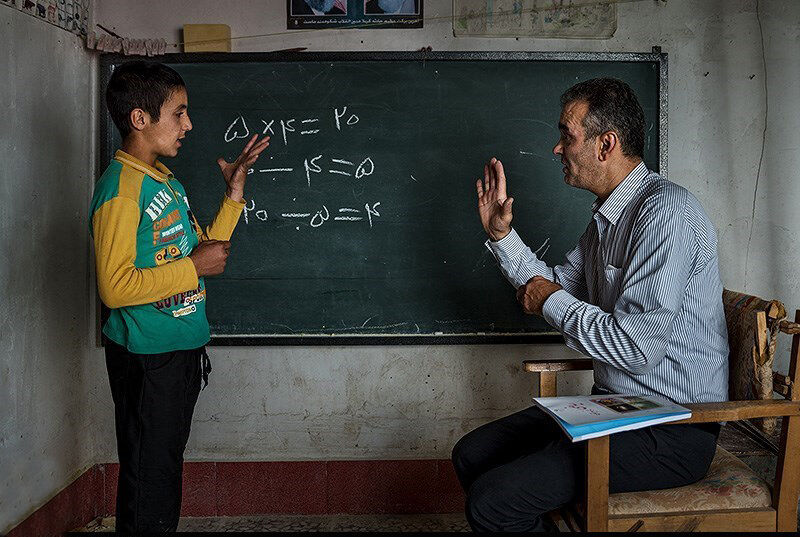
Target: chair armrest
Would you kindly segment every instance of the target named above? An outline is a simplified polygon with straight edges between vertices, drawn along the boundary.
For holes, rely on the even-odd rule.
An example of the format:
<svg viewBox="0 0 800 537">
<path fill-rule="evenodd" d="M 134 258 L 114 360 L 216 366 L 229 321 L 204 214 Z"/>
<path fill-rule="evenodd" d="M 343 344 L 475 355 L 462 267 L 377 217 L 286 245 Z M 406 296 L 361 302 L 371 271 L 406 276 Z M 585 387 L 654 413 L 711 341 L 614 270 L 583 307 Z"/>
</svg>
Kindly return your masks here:
<svg viewBox="0 0 800 537">
<path fill-rule="evenodd" d="M 567 359 L 559 361 L 543 360 L 523 360 L 523 369 L 527 372 L 551 372 L 581 370 L 593 370 L 593 361 L 590 359 Z"/>
<path fill-rule="evenodd" d="M 552 361 L 554 360 L 532 360 L 523 360 L 523 371 L 539 373 L 539 378 L 538 391 L 540 397 L 551 397 L 556 396 L 556 372 L 561 371 L 590 370 L 593 369 L 593 364 L 591 359 L 567 359 Z"/>
<path fill-rule="evenodd" d="M 692 416 L 684 420 L 669 422 L 666 425 L 675 424 L 704 423 L 728 421 L 735 421 L 753 418 L 764 417 L 793 416 L 800 415 L 800 401 L 774 400 L 760 400 L 756 401 L 733 401 L 714 403 L 701 403 L 684 405 L 692 411 Z"/>
</svg>

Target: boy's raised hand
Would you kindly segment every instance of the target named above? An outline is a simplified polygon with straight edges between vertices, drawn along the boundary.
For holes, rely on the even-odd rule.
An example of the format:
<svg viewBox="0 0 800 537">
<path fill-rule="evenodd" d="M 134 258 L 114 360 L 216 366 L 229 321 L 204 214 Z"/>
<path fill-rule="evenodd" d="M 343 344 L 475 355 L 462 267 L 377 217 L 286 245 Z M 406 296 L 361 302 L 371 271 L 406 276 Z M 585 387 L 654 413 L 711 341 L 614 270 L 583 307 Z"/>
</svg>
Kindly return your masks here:
<svg viewBox="0 0 800 537">
<path fill-rule="evenodd" d="M 226 195 L 234 201 L 241 202 L 243 199 L 244 188 L 249 168 L 255 163 L 261 153 L 269 144 L 269 136 L 265 137 L 258 141 L 258 134 L 255 134 L 246 145 L 241 153 L 235 161 L 230 163 L 220 157 L 217 161 L 227 185 L 227 190 Z"/>
<path fill-rule="evenodd" d="M 478 201 L 478 212 L 485 231 L 493 241 L 498 241 L 507 235 L 511 230 L 512 212 L 511 208 L 514 198 L 508 198 L 506 191 L 506 180 L 502 163 L 494 157 L 484 166 L 484 179 L 476 182 Z"/>
</svg>

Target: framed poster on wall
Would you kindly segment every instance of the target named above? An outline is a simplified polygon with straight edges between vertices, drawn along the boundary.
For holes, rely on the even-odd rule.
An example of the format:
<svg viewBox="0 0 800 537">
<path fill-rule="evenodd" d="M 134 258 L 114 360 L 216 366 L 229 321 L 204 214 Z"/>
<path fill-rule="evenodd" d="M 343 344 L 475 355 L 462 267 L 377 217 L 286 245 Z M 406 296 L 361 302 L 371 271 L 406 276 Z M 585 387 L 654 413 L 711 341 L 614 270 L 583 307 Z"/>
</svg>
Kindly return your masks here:
<svg viewBox="0 0 800 537">
<path fill-rule="evenodd" d="M 287 29 L 344 28 L 423 28 L 423 0 L 287 0 Z"/>
</svg>

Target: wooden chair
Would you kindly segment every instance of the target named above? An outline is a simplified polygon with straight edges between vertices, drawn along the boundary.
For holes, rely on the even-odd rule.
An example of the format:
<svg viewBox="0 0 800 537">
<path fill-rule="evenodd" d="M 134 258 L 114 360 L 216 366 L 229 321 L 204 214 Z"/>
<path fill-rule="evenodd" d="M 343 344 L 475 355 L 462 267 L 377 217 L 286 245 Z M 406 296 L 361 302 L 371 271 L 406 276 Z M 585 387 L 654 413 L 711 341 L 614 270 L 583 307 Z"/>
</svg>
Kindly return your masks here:
<svg viewBox="0 0 800 537">
<path fill-rule="evenodd" d="M 628 493 L 609 494 L 609 436 L 588 440 L 586 459 L 587 470 L 584 497 L 577 504 L 550 514 L 563 520 L 572 531 L 797 531 L 798 492 L 800 488 L 800 324 L 800 310 L 796 311 L 794 323 L 785 320 L 785 310 L 780 302 L 764 300 L 725 289 L 723 296 L 731 350 L 729 391 L 731 400 L 727 402 L 684 405 L 692 409 L 692 417 L 675 423 L 735 422 L 749 419 L 762 431 L 768 432 L 775 427 L 777 418 L 783 417 L 774 487 L 770 486 L 739 459 L 719 446 L 706 478 L 697 483 L 679 488 Z M 592 370 L 592 359 L 558 361 L 528 360 L 522 362 L 526 371 L 539 373 L 539 396 L 555 396 L 557 371 Z M 771 371 L 777 332 L 793 334 L 788 377 Z M 784 398 L 774 400 L 772 389 Z"/>
</svg>

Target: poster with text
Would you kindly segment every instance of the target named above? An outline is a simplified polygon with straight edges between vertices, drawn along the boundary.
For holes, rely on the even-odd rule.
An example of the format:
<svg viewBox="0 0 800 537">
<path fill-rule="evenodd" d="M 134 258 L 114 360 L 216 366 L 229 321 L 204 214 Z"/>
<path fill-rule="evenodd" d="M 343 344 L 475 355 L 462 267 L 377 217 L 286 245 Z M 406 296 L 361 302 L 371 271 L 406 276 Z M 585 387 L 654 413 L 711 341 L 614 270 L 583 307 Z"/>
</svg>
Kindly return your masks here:
<svg viewBox="0 0 800 537">
<path fill-rule="evenodd" d="M 423 0 L 287 0 L 287 29 L 339 28 L 423 28 Z"/>
<path fill-rule="evenodd" d="M 588 0 L 494 0 L 490 2 L 483 0 L 454 0 L 453 32 L 455 36 L 519 37 L 568 38 L 585 39 L 589 38 L 606 39 L 613 37 L 617 27 L 616 1 Z"/>
</svg>

